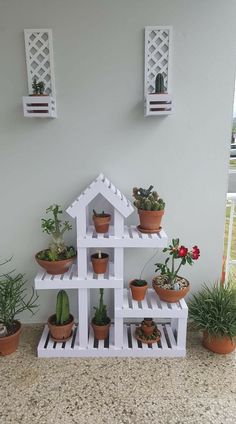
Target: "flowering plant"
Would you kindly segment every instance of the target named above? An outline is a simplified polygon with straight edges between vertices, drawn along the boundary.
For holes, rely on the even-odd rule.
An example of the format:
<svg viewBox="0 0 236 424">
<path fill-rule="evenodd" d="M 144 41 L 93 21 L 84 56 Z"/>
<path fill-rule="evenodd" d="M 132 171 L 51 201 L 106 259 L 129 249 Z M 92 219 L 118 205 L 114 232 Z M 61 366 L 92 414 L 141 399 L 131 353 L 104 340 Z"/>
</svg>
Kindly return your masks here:
<svg viewBox="0 0 236 424">
<path fill-rule="evenodd" d="M 165 275 L 169 283 L 173 286 L 175 285 L 178 274 L 181 266 L 186 264 L 193 265 L 194 261 L 198 259 L 200 255 L 200 251 L 197 245 L 192 247 L 192 250 L 190 250 L 186 247 L 180 244 L 178 237 L 177 239 L 172 239 L 172 245 L 169 245 L 169 247 L 163 249 L 163 252 L 169 252 L 169 257 L 166 259 L 164 264 L 160 263 L 155 264 L 156 268 L 155 273 L 159 270 L 161 271 L 161 275 Z M 177 267 L 175 267 L 175 260 L 180 260 Z M 167 266 L 171 258 L 171 267 Z"/>
</svg>

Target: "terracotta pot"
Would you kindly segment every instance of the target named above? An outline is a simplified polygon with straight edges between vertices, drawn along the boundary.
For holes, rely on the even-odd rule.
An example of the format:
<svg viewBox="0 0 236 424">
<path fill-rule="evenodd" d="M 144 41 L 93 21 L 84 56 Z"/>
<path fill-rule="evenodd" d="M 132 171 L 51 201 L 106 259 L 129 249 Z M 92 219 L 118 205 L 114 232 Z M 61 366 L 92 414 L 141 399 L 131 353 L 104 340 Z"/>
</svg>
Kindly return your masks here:
<svg viewBox="0 0 236 424">
<path fill-rule="evenodd" d="M 154 231 L 159 231 L 161 224 L 162 217 L 164 213 L 164 210 L 156 211 L 150 211 L 139 209 L 138 208 L 138 212 L 140 221 L 140 231 L 145 230 L 146 232 L 149 231 L 153 232 Z"/>
<path fill-rule="evenodd" d="M 132 294 L 132 298 L 137 301 L 142 301 L 145 297 L 148 286 L 147 282 L 146 281 L 146 285 L 140 286 L 135 286 L 133 283 L 137 280 L 132 280 L 129 285 Z"/>
<path fill-rule="evenodd" d="M 109 318 L 109 323 L 105 325 L 97 325 L 92 322 L 92 326 L 94 333 L 94 335 L 95 339 L 99 340 L 103 340 L 107 339 L 109 332 L 109 328 L 111 324 L 111 320 Z"/>
<path fill-rule="evenodd" d="M 226 354 L 230 353 L 234 351 L 236 346 L 235 342 L 231 340 L 228 336 L 223 336 L 219 337 L 209 336 L 208 332 L 204 330 L 203 335 L 202 343 L 204 347 L 213 352 L 220 354 Z"/>
<path fill-rule="evenodd" d="M 21 329 L 22 329 L 21 324 L 19 321 L 15 320 L 14 322 L 16 323 L 16 331 L 15 333 L 8 336 L 0 337 L 0 357 L 1 355 L 3 356 L 8 355 L 14 353 L 17 349 L 19 344 Z"/>
<path fill-rule="evenodd" d="M 94 273 L 99 274 L 105 274 L 106 272 L 109 259 L 109 255 L 104 253 L 102 253 L 102 258 L 98 258 L 98 254 L 95 254 L 91 255 L 91 259 Z"/>
<path fill-rule="evenodd" d="M 111 220 L 111 215 L 109 214 L 105 214 L 102 216 L 97 216 L 93 215 L 93 219 L 95 227 L 97 233 L 107 233 L 109 229 L 109 225 Z"/>
<path fill-rule="evenodd" d="M 56 320 L 56 315 L 54 314 L 48 318 L 48 325 L 50 333 L 50 334 L 55 341 L 59 342 L 63 342 L 64 340 L 68 340 L 72 335 L 72 330 L 74 323 L 74 319 L 73 315 L 70 314 L 70 320 L 67 324 L 61 325 L 57 325 L 55 324 Z"/>
<path fill-rule="evenodd" d="M 178 290 L 165 289 L 159 286 L 156 282 L 156 281 L 158 278 L 159 277 L 155 277 L 152 282 L 152 285 L 155 291 L 161 300 L 165 301 L 168 303 L 175 303 L 179 301 L 181 299 L 185 297 L 190 289 L 190 283 L 186 280 L 188 284 L 188 286 L 177 291 Z"/>
<path fill-rule="evenodd" d="M 55 275 L 60 275 L 66 273 L 74 261 L 76 257 L 75 255 L 74 257 L 67 259 L 54 261 L 50 261 L 39 259 L 37 256 L 37 255 L 42 252 L 38 252 L 35 256 L 35 258 L 38 264 L 43 268 L 50 274 Z"/>
<path fill-rule="evenodd" d="M 145 336 L 149 336 L 152 335 L 155 328 L 155 324 L 152 324 L 152 326 L 150 322 L 148 326 L 145 322 L 146 321 L 142 322 L 141 327 L 142 330 Z"/>
</svg>

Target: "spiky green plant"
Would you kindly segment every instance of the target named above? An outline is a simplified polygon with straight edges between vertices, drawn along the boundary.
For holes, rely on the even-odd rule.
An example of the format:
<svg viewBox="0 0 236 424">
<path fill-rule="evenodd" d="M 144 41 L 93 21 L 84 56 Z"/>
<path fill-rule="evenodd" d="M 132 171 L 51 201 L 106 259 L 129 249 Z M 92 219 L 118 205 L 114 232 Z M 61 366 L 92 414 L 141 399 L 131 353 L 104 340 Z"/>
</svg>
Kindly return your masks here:
<svg viewBox="0 0 236 424">
<path fill-rule="evenodd" d="M 57 295 L 56 312 L 56 324 L 58 325 L 62 325 L 68 322 L 70 318 L 69 298 L 65 290 L 60 290 Z"/>
<path fill-rule="evenodd" d="M 164 93 L 165 92 L 164 79 L 163 75 L 160 73 L 158 73 L 155 80 L 155 93 L 160 94 Z"/>
<path fill-rule="evenodd" d="M 104 289 L 101 288 L 99 291 L 100 293 L 99 305 L 98 307 L 94 307 L 95 311 L 95 314 L 93 320 L 92 320 L 94 324 L 100 326 L 108 324 L 110 321 L 109 317 L 107 315 L 107 310 L 106 306 L 103 301 Z"/>
<path fill-rule="evenodd" d="M 38 81 L 38 83 L 36 78 L 34 78 L 33 81 L 32 85 L 33 93 L 33 94 L 38 95 L 38 94 L 42 95 L 44 92 L 45 87 L 45 83 L 42 81 Z"/>
<path fill-rule="evenodd" d="M 165 206 L 165 202 L 159 196 L 156 191 L 152 191 L 153 187 L 152 185 L 147 189 L 140 188 L 134 187 L 133 190 L 133 197 L 135 198 L 134 205 L 139 209 L 145 210 L 154 211 L 164 210 Z"/>
<path fill-rule="evenodd" d="M 201 290 L 196 294 L 193 295 L 189 303 L 189 316 L 193 321 L 195 326 L 200 330 L 208 332 L 209 336 L 219 337 L 224 336 L 229 336 L 232 340 L 236 335 L 236 291 L 232 284 L 224 286 L 219 283 L 217 283 L 211 286 L 203 285 Z"/>
</svg>

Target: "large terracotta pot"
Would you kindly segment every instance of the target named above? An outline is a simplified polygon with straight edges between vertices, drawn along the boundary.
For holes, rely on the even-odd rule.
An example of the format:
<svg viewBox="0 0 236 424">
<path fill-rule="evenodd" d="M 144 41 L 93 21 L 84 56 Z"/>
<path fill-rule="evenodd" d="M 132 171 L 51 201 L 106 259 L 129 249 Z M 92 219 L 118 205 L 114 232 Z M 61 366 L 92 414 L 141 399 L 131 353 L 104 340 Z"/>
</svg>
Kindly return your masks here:
<svg viewBox="0 0 236 424">
<path fill-rule="evenodd" d="M 92 326 L 94 333 L 94 335 L 95 339 L 99 340 L 103 340 L 107 339 L 109 332 L 109 328 L 111 324 L 111 322 L 109 318 L 109 323 L 105 325 L 97 325 L 92 322 Z"/>
<path fill-rule="evenodd" d="M 209 336 L 208 332 L 204 330 L 203 336 L 202 343 L 204 347 L 213 352 L 220 354 L 226 354 L 230 353 L 234 351 L 236 346 L 235 342 L 231 340 L 228 336 L 223 336 L 219 337 Z"/>
<path fill-rule="evenodd" d="M 138 211 L 140 222 L 139 230 L 142 232 L 142 230 L 145 232 L 159 232 L 160 230 L 162 217 L 164 213 L 164 210 L 156 211 L 150 211 L 146 210 L 138 209 Z"/>
<path fill-rule="evenodd" d="M 145 285 L 141 286 L 136 286 L 135 283 L 136 280 L 132 280 L 129 285 L 132 294 L 132 298 L 137 301 L 141 301 L 144 300 L 148 286 L 147 281 Z"/>
<path fill-rule="evenodd" d="M 19 344 L 20 337 L 22 326 L 21 328 L 21 323 L 15 319 L 16 329 L 15 333 L 8 336 L 0 337 L 0 355 L 4 356 L 7 355 L 14 353 L 17 349 Z"/>
<path fill-rule="evenodd" d="M 165 301 L 168 303 L 175 303 L 186 296 L 190 289 L 190 283 L 185 278 L 185 280 L 188 284 L 188 286 L 183 288 L 179 290 L 175 290 L 167 289 L 163 288 L 157 284 L 158 279 L 158 275 L 156 278 L 155 276 L 152 282 L 152 285 L 155 291 L 161 300 Z"/>
<path fill-rule="evenodd" d="M 67 323 L 63 325 L 57 325 L 55 324 L 56 320 L 56 315 L 54 314 L 48 318 L 48 325 L 50 333 L 52 339 L 58 342 L 62 342 L 69 339 L 72 335 L 72 330 L 74 323 L 74 319 L 73 315 L 70 314 L 70 321 Z"/>
<path fill-rule="evenodd" d="M 50 261 L 39 259 L 37 256 L 37 255 L 42 252 L 38 252 L 35 256 L 35 258 L 38 264 L 43 268 L 50 274 L 55 275 L 60 275 L 66 273 L 74 261 L 76 257 L 75 255 L 74 257 L 67 259 L 54 261 Z"/>
<path fill-rule="evenodd" d="M 106 272 L 109 259 L 109 255 L 104 253 L 102 253 L 102 258 L 98 258 L 98 254 L 95 254 L 91 255 L 91 259 L 94 272 L 94 273 L 99 274 L 105 274 Z"/>
<path fill-rule="evenodd" d="M 103 216 L 99 216 L 93 215 L 93 219 L 95 227 L 97 233 L 107 233 L 109 229 L 109 225 L 111 220 L 111 215 L 109 214 L 104 214 Z"/>
</svg>

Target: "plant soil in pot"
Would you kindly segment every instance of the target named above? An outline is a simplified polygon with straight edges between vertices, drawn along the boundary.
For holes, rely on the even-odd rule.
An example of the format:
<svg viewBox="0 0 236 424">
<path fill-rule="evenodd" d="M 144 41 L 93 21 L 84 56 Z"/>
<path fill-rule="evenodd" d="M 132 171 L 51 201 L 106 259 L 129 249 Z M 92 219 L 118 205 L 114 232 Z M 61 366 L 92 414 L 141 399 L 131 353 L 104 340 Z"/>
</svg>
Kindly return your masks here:
<svg viewBox="0 0 236 424">
<path fill-rule="evenodd" d="M 104 213 L 104 210 L 102 213 L 98 213 L 94 210 L 93 209 L 94 214 L 93 215 L 93 219 L 95 227 L 97 233 L 107 233 L 109 230 L 109 226 L 111 219 L 111 215 L 109 214 Z"/>
<path fill-rule="evenodd" d="M 139 279 L 135 279 L 131 281 L 129 286 L 130 286 L 131 291 L 132 295 L 132 298 L 137 301 L 141 301 L 144 300 L 148 286 L 147 282 L 144 280 Z"/>
<path fill-rule="evenodd" d="M 94 273 L 99 274 L 105 274 L 107 269 L 109 259 L 109 255 L 105 253 L 99 252 L 92 255 L 91 254 L 91 259 Z"/>
<path fill-rule="evenodd" d="M 151 186 L 147 189 L 140 188 L 134 187 L 133 190 L 133 197 L 135 198 L 134 205 L 137 207 L 140 221 L 138 228 L 140 232 L 149 233 L 156 233 L 160 231 L 161 227 L 161 220 L 164 213 L 165 204 L 163 200 L 159 196 L 156 191 L 153 191 L 153 186 Z"/>
<path fill-rule="evenodd" d="M 14 353 L 17 349 L 19 344 L 21 331 L 21 324 L 20 322 L 15 320 L 14 322 L 13 320 L 13 326 L 14 324 L 12 331 L 8 334 L 2 337 L 0 335 L 0 356 L 5 356 Z"/>
<path fill-rule="evenodd" d="M 51 337 L 54 341 L 59 342 L 63 342 L 69 339 L 72 335 L 72 331 L 74 323 L 74 317 L 70 314 L 69 309 L 69 300 L 66 291 L 60 290 L 58 293 L 57 297 L 56 310 L 56 314 L 49 317 L 48 321 L 48 325 Z"/>
<path fill-rule="evenodd" d="M 202 343 L 204 347 L 211 351 L 215 353 L 222 354 L 227 354 L 233 352 L 235 349 L 235 342 L 228 337 L 226 336 L 210 336 L 206 330 L 205 332 L 204 330 Z"/>
<path fill-rule="evenodd" d="M 176 277 L 176 281 L 178 285 L 178 289 L 176 290 L 168 281 L 165 276 L 161 275 L 153 278 L 152 285 L 155 291 L 161 300 L 165 301 L 169 303 L 174 303 L 185 297 L 190 289 L 190 283 L 185 278 L 179 277 L 181 276 Z"/>
<path fill-rule="evenodd" d="M 52 261 L 48 260 L 40 259 L 40 257 L 47 257 L 48 251 L 49 250 L 43 250 L 45 251 L 38 252 L 35 256 L 35 258 L 38 264 L 47 271 L 47 273 L 54 275 L 58 275 L 66 273 L 74 261 L 76 257 L 76 255 L 72 256 L 72 258 L 59 260 L 59 259 Z M 73 253 L 75 252 L 73 249 Z"/>
<path fill-rule="evenodd" d="M 106 340 L 109 334 L 109 329 L 111 324 L 111 320 L 110 319 L 107 315 L 107 311 L 106 306 L 103 301 L 104 289 L 100 289 L 99 291 L 100 295 L 99 303 L 98 307 L 94 307 L 95 311 L 95 314 L 93 319 L 92 320 L 92 326 L 94 333 L 94 335 L 95 339 L 100 340 Z"/>
</svg>

